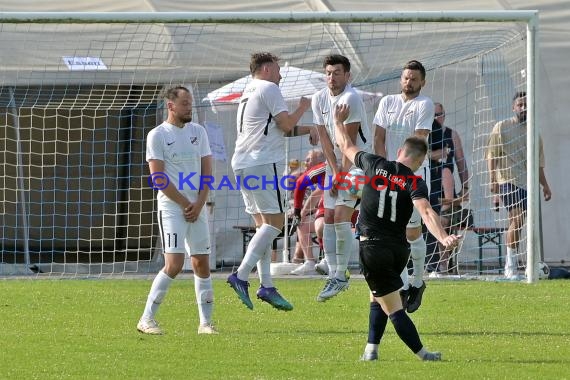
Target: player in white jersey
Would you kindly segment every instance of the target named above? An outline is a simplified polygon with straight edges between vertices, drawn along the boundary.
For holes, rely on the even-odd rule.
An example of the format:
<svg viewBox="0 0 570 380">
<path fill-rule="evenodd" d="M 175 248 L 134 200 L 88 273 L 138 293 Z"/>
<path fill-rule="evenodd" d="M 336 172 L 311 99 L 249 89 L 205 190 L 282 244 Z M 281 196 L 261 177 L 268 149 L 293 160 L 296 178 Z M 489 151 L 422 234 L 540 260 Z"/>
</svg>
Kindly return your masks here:
<svg viewBox="0 0 570 380">
<path fill-rule="evenodd" d="M 313 119 L 319 133 L 319 137 L 327 162 L 325 181 L 325 188 L 324 199 L 325 214 L 324 219 L 323 245 L 326 260 L 329 268 L 327 281 L 323 289 L 317 297 L 317 301 L 321 302 L 333 297 L 342 291 L 348 289 L 349 284 L 345 274 L 351 254 L 352 243 L 354 239 L 351 224 L 351 219 L 359 201 L 350 197 L 344 192 L 337 192 L 336 185 L 339 173 L 348 173 L 353 165 L 341 152 L 336 141 L 334 113 L 336 104 L 345 104 L 350 106 L 350 114 L 344 123 L 354 144 L 364 151 L 371 152 L 372 138 L 362 97 L 349 85 L 350 75 L 350 60 L 342 55 L 331 55 L 324 58 L 323 66 L 327 80 L 327 87 L 317 92 L 312 99 Z"/>
<path fill-rule="evenodd" d="M 270 53 L 263 52 L 251 54 L 250 71 L 253 79 L 246 87 L 240 100 L 236 119 L 237 139 L 234 154 L 231 162 L 236 179 L 251 176 L 264 179 L 266 184 L 275 179 L 278 183 L 266 185 L 262 182 L 258 188 L 242 186 L 240 190 L 248 213 L 253 217 L 256 227 L 256 232 L 251 239 L 243 259 L 237 270 L 228 277 L 227 281 L 237 294 L 240 299 L 249 309 L 254 309 L 250 298 L 248 278 L 256 264 L 261 284 L 256 297 L 280 310 L 292 310 L 293 306 L 278 293 L 273 283 L 270 272 L 271 256 L 271 243 L 281 232 L 285 221 L 278 176 L 283 172 L 285 161 L 285 137 L 306 134 L 311 134 L 311 141 L 315 144 L 318 139 L 318 135 L 312 126 L 296 126 L 300 119 L 310 105 L 309 99 L 301 97 L 298 108 L 290 115 L 285 101 L 278 86 L 281 79 L 278 57 Z"/>
<path fill-rule="evenodd" d="M 415 59 L 406 63 L 403 69 L 400 80 L 401 90 L 400 94 L 386 96 L 381 99 L 373 122 L 376 126 L 374 146 L 375 153 L 390 160 L 395 160 L 397 156 L 397 151 L 408 137 L 413 135 L 428 139 L 434 119 L 435 109 L 434 104 L 430 98 L 420 94 L 421 89 L 425 86 L 426 71 L 422 64 Z M 419 308 L 425 287 L 423 276 L 426 253 L 426 243 L 422 236 L 421 216 L 415 207 L 405 232 L 411 247 L 411 256 L 413 264 L 413 281 L 409 284 L 407 268 L 402 272 L 402 279 L 404 283 L 401 293 L 404 309 L 411 313 Z M 429 160 L 426 158 L 420 168 L 415 174 L 421 176 L 429 186 L 430 180 Z"/>
<path fill-rule="evenodd" d="M 158 220 L 165 264 L 152 283 L 143 314 L 137 326 L 141 333 L 160 335 L 162 331 L 155 320 L 155 316 L 173 280 L 183 269 L 186 254 L 190 255 L 194 278 L 194 284 L 200 322 L 198 334 L 217 334 L 212 322 L 213 298 L 213 289 L 209 266 L 210 240 L 207 214 L 205 206 L 209 191 L 208 186 L 200 186 L 200 176 L 212 176 L 212 158 L 206 131 L 202 126 L 192 122 L 192 96 L 186 87 L 174 87 L 166 90 L 164 98 L 168 113 L 167 120 L 149 132 L 147 139 L 146 159 L 150 170 L 149 184 L 158 190 Z"/>
</svg>

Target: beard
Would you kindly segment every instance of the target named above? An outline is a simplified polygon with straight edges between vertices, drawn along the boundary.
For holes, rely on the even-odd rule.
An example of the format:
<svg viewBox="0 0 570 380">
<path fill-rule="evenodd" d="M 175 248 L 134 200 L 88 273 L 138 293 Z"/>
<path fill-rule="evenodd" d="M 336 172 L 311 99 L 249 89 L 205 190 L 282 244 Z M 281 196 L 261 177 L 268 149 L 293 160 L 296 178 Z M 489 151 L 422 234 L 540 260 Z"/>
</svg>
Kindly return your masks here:
<svg viewBox="0 0 570 380">
<path fill-rule="evenodd" d="M 526 111 L 522 111 L 524 112 L 517 113 L 516 115 L 519 122 L 520 123 L 525 123 L 527 119 L 527 116 Z"/>
<path fill-rule="evenodd" d="M 341 91 L 342 93 L 342 88 L 336 83 L 330 83 L 328 84 L 328 88 L 330 92 L 330 93 L 336 96 L 336 95 L 340 94 Z"/>
<path fill-rule="evenodd" d="M 189 116 L 183 115 L 180 117 L 180 121 L 183 123 L 188 123 L 192 121 L 192 115 L 187 115 Z"/>
<path fill-rule="evenodd" d="M 402 87 L 402 93 L 403 93 L 407 96 L 416 96 L 420 93 L 421 89 L 421 87 L 417 88 L 417 89 L 411 86 L 406 86 Z"/>
</svg>

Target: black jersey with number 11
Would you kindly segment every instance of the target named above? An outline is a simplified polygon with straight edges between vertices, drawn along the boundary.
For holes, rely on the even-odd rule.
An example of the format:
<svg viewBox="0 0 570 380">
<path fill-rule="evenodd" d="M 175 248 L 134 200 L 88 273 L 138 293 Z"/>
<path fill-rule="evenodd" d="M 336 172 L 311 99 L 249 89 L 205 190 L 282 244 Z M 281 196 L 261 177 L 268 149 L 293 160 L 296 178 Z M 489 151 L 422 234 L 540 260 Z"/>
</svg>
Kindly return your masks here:
<svg viewBox="0 0 570 380">
<path fill-rule="evenodd" d="M 361 200 L 358 226 L 360 235 L 388 242 L 407 244 L 406 237 L 406 227 L 413 211 L 413 199 L 428 198 L 429 194 L 425 181 L 420 176 L 415 176 L 413 171 L 406 166 L 395 161 L 389 161 L 382 157 L 361 151 L 356 154 L 354 164 L 363 170 L 369 181 L 364 185 Z"/>
</svg>

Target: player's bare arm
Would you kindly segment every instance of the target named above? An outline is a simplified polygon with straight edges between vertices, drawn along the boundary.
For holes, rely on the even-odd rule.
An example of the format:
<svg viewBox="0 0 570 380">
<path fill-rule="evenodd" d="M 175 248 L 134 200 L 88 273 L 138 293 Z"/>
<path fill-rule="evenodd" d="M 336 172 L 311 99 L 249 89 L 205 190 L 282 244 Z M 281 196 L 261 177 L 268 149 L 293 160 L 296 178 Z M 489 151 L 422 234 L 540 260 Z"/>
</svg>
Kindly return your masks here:
<svg viewBox="0 0 570 380">
<path fill-rule="evenodd" d="M 465 156 L 461 140 L 457 131 L 453 130 L 452 135 L 453 142 L 455 149 L 455 161 L 457 166 L 458 172 L 462 185 L 462 193 L 467 193 L 469 187 L 468 182 L 469 178 L 469 174 L 467 166 L 467 162 Z"/>
<path fill-rule="evenodd" d="M 346 132 L 345 138 L 349 138 L 352 144 L 356 145 L 357 138 L 358 132 L 360 128 L 360 124 L 361 123 L 357 122 L 345 124 L 343 120 L 344 127 L 344 131 Z M 341 172 L 348 172 L 354 161 L 348 159 L 344 154 L 342 158 L 342 163 Z M 348 107 L 349 114 L 350 111 Z"/>
<path fill-rule="evenodd" d="M 308 110 L 311 105 L 311 100 L 305 97 L 301 97 L 299 104 L 296 110 L 292 113 L 285 111 L 282 112 L 277 115 L 274 115 L 274 118 L 277 125 L 283 132 L 287 134 L 292 132 L 305 112 Z"/>
<path fill-rule="evenodd" d="M 497 180 L 496 174 L 497 168 L 497 159 L 493 157 L 489 157 L 487 161 L 488 171 L 490 176 L 489 181 L 490 188 L 491 192 L 495 194 L 499 193 L 499 186 Z"/>
<path fill-rule="evenodd" d="M 305 135 L 309 134 L 309 141 L 311 145 L 315 146 L 318 144 L 319 140 L 318 132 L 316 128 L 314 126 L 310 125 L 311 126 L 305 125 L 298 125 L 293 128 L 293 130 L 286 134 L 284 135 L 287 137 L 292 137 Z"/>
<path fill-rule="evenodd" d="M 318 125 L 316 126 L 319 136 L 319 140 L 321 143 L 322 150 L 325 157 L 328 165 L 332 171 L 333 181 L 332 186 L 329 191 L 333 196 L 336 195 L 336 178 L 339 172 L 339 169 L 336 156 L 334 152 L 334 147 L 329 135 L 324 125 Z"/>
<path fill-rule="evenodd" d="M 449 235 L 441 224 L 439 215 L 434 211 L 426 198 L 421 198 L 417 199 L 413 199 L 413 204 L 419 212 L 429 231 L 447 248 L 454 248 L 459 242 L 462 237 L 454 234 Z"/>
<path fill-rule="evenodd" d="M 549 185 L 546 179 L 545 173 L 543 167 L 539 167 L 539 183 L 542 185 L 543 189 L 543 193 L 545 201 L 549 201 L 551 199 L 552 195 Z"/>
<path fill-rule="evenodd" d="M 433 150 L 429 151 L 429 158 L 432 160 L 436 161 L 443 160 L 445 161 L 447 158 L 447 153 L 445 149 L 436 149 L 438 150 Z"/>
<path fill-rule="evenodd" d="M 318 132 L 319 138 L 320 143 L 321 141 L 321 146 L 328 165 L 330 166 L 333 172 L 333 176 L 337 176 L 338 170 L 336 156 L 334 152 L 334 147 L 329 135 L 324 125 L 317 125 L 316 127 Z"/>
<path fill-rule="evenodd" d="M 171 181 L 165 189 L 161 189 L 162 193 L 175 202 L 180 206 L 183 211 L 186 206 L 187 207 L 190 202 L 185 196 L 178 191 L 175 184 Z M 151 176 L 156 173 L 164 173 L 165 167 L 164 161 L 155 159 L 151 159 L 148 164 Z"/>
<path fill-rule="evenodd" d="M 343 122 L 349 117 L 350 110 L 349 106 L 345 104 L 335 106 L 335 132 L 337 143 L 341 151 L 346 158 L 352 163 L 354 163 L 355 155 L 359 152 L 359 148 L 354 144 L 354 140 L 350 136 L 346 126 Z"/>
<path fill-rule="evenodd" d="M 383 157 L 387 157 L 386 154 L 386 148 L 385 144 L 386 140 L 386 129 L 380 126 L 376 125 L 375 127 L 374 140 L 374 152 L 375 154 Z"/>
<path fill-rule="evenodd" d="M 415 136 L 423 138 L 427 141 L 430 133 L 431 131 L 427 129 L 416 129 L 414 133 Z"/>
<path fill-rule="evenodd" d="M 498 194 L 499 192 L 499 186 L 497 180 L 497 173 L 499 166 L 499 161 L 498 157 L 502 156 L 502 152 L 500 147 L 499 132 L 499 127 L 500 126 L 496 125 L 490 135 L 486 154 L 487 160 L 487 168 L 490 176 L 489 180 L 489 184 L 491 193 Z"/>
<path fill-rule="evenodd" d="M 184 210 L 185 219 L 189 222 L 195 222 L 198 218 L 201 211 L 207 201 L 210 189 L 207 185 L 199 189 L 198 197 L 197 201 L 193 203 L 191 202 Z M 201 158 L 201 176 L 206 177 L 211 177 L 212 173 L 212 156 L 208 155 Z"/>
</svg>

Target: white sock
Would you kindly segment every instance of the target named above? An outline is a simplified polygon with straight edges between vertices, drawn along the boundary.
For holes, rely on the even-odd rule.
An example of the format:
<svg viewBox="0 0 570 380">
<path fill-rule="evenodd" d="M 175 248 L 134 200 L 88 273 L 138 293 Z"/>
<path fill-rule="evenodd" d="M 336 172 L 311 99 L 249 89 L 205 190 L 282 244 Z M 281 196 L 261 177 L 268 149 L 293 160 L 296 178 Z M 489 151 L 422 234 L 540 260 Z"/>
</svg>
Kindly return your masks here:
<svg viewBox="0 0 570 380">
<path fill-rule="evenodd" d="M 267 248 L 265 254 L 261 257 L 257 263 L 257 270 L 261 285 L 267 288 L 270 287 L 274 287 L 271 274 L 270 269 L 271 271 L 272 249 L 272 243 Z"/>
<path fill-rule="evenodd" d="M 334 278 L 336 271 L 337 266 L 336 255 L 336 233 L 334 224 L 325 224 L 323 231 L 323 245 L 324 253 L 328 267 L 329 271 L 328 278 Z"/>
<path fill-rule="evenodd" d="M 344 222 L 342 223 L 336 223 L 334 224 L 336 236 L 336 257 L 337 265 L 335 277 L 339 279 L 344 281 L 346 280 L 346 276 L 345 272 L 347 268 L 350 257 L 353 239 L 353 235 L 350 222 Z"/>
<path fill-rule="evenodd" d="M 211 324 L 211 318 L 213 309 L 214 301 L 212 282 L 211 277 L 203 278 L 194 275 L 194 285 L 199 314 L 200 324 L 201 325 Z"/>
<path fill-rule="evenodd" d="M 426 347 L 422 347 L 422 349 L 416 353 L 416 356 L 421 359 L 425 358 L 423 357 L 429 352 L 424 348 Z"/>
<path fill-rule="evenodd" d="M 154 319 L 159 307 L 163 300 L 173 279 L 161 270 L 154 279 L 150 289 L 144 311 L 141 319 Z"/>
<path fill-rule="evenodd" d="M 365 348 L 364 352 L 368 353 L 377 352 L 378 350 L 378 344 L 368 343 L 367 344 Z"/>
<path fill-rule="evenodd" d="M 409 288 L 409 278 L 407 265 L 403 270 L 400 276 L 403 282 L 402 290 L 408 290 Z"/>
<path fill-rule="evenodd" d="M 517 250 L 516 248 L 512 248 L 507 246 L 507 253 L 505 259 L 505 272 L 510 271 L 516 271 L 518 267 Z"/>
<path fill-rule="evenodd" d="M 273 240 L 282 232 L 280 230 L 268 224 L 263 224 L 256 232 L 250 241 L 245 255 L 237 271 L 237 276 L 240 280 L 247 281 L 252 270 L 257 263 L 265 254 L 268 248 L 272 244 Z"/>
<path fill-rule="evenodd" d="M 412 263 L 413 263 L 413 275 L 412 286 L 418 288 L 422 286 L 423 280 L 423 275 L 425 266 L 426 252 L 427 248 L 426 243 L 421 235 L 419 238 L 413 241 L 407 241 L 410 243 Z"/>
</svg>

